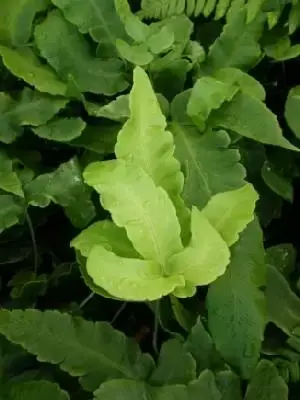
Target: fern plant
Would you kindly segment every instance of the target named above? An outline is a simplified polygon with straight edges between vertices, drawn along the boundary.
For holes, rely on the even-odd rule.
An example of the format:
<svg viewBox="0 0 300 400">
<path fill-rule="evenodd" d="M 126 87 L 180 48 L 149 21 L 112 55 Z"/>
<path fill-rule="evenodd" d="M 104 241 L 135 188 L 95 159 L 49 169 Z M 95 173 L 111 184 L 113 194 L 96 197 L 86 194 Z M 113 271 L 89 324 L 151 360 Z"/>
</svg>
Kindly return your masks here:
<svg viewBox="0 0 300 400">
<path fill-rule="evenodd" d="M 102 206 L 110 211 L 114 222 L 104 221 L 95 224 L 88 228 L 73 240 L 72 244 L 86 259 L 86 271 L 95 284 L 114 297 L 127 300 L 155 300 L 172 293 L 180 297 L 186 297 L 195 294 L 195 286 L 208 284 L 224 273 L 230 259 L 229 247 L 238 240 L 238 236 L 253 219 L 257 196 L 250 183 L 237 190 L 216 194 L 201 211 L 193 207 L 190 214 L 181 197 L 184 182 L 179 162 L 174 158 L 174 144 L 172 134 L 166 130 L 166 121 L 146 73 L 138 67 L 134 72 L 134 84 L 129 98 L 131 115 L 119 133 L 115 150 L 117 159 L 89 165 L 84 173 L 84 180 L 100 193 Z M 191 235 L 191 240 L 184 245 L 182 240 Z M 237 205 L 243 203 L 243 210 Z M 191 96 L 191 104 L 195 101 Z"/>
</svg>

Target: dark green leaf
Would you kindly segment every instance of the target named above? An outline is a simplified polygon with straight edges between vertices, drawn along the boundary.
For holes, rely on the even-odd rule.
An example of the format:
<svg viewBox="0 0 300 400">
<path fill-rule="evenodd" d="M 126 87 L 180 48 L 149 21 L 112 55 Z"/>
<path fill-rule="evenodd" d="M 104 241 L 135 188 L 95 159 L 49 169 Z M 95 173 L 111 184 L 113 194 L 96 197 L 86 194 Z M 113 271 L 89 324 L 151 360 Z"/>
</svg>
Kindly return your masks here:
<svg viewBox="0 0 300 400">
<path fill-rule="evenodd" d="M 75 26 L 65 20 L 57 10 L 49 13 L 45 21 L 38 25 L 35 30 L 35 37 L 36 43 L 42 55 L 64 80 L 67 81 L 70 75 L 74 78 L 82 92 L 103 93 L 101 94 L 112 95 L 127 88 L 128 84 L 124 78 L 123 67 L 123 63 L 115 59 L 103 60 L 92 57 L 88 43 L 84 38 L 77 30 Z"/>
<path fill-rule="evenodd" d="M 82 133 L 86 126 L 86 123 L 82 119 L 78 117 L 79 118 L 62 118 L 51 121 L 46 125 L 41 126 L 33 129 L 34 133 L 38 136 L 45 139 L 51 140 L 55 140 L 59 142 L 67 142 L 75 139 L 79 137 Z"/>
<path fill-rule="evenodd" d="M 24 189 L 27 202 L 31 205 L 41 207 L 47 207 L 51 201 L 62 206 L 64 208 L 67 215 L 75 226 L 80 227 L 86 226 L 95 216 L 95 210 L 90 198 L 91 194 L 91 190 L 84 184 L 79 164 L 75 157 L 69 161 L 61 165 L 58 169 L 51 173 L 40 175 L 26 185 Z"/>
<path fill-rule="evenodd" d="M 252 377 L 246 392 L 245 400 L 288 400 L 288 388 L 282 377 L 280 377 L 276 368 L 271 362 L 266 360 L 262 360 L 258 365 Z"/>
<path fill-rule="evenodd" d="M 9 311 L 2 309 L 0 313 L 0 332 L 14 343 L 22 345 L 27 351 L 36 355 L 40 361 L 60 365 L 61 369 L 73 376 L 80 377 L 83 385 L 89 390 L 95 390 L 104 381 L 116 378 L 142 379 L 147 376 L 152 366 L 153 361 L 149 356 L 141 354 L 136 344 L 127 338 L 120 332 L 113 329 L 108 323 L 102 322 L 94 323 L 56 311 L 18 310 Z"/>
<path fill-rule="evenodd" d="M 248 378 L 252 373 L 258 360 L 265 326 L 265 304 L 263 294 L 258 288 L 264 284 L 264 252 L 262 238 L 262 234 L 257 222 L 251 222 L 240 236 L 240 240 L 232 248 L 231 262 L 225 274 L 210 286 L 207 297 L 208 319 L 209 328 L 217 348 L 226 361 L 238 368 L 242 376 Z"/>
<path fill-rule="evenodd" d="M 168 341 L 163 344 L 158 361 L 158 365 L 150 377 L 150 381 L 149 382 L 155 386 L 162 385 L 166 385 L 187 384 L 196 378 L 196 364 L 191 354 L 186 351 L 182 343 L 174 339 Z"/>
</svg>

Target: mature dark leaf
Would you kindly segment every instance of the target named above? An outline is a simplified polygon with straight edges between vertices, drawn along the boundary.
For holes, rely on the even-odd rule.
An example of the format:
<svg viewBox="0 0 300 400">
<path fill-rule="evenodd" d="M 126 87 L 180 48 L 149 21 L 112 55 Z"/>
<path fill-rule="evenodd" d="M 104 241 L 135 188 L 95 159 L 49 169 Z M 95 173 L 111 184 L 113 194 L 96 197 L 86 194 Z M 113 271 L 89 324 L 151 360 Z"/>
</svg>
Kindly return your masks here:
<svg viewBox="0 0 300 400">
<path fill-rule="evenodd" d="M 191 331 L 184 345 L 185 349 L 191 353 L 197 364 L 197 371 L 198 373 L 206 369 L 214 370 L 215 367 L 222 364 L 222 360 L 220 356 L 215 347 L 213 340 L 209 334 L 206 330 L 200 318 L 199 318 L 197 322 Z"/>
<path fill-rule="evenodd" d="M 12 385 L 8 385 L 8 389 L 3 388 L 7 395 L 7 400 L 21 400 L 25 399 L 36 400 L 69 400 L 70 398 L 68 394 L 64 391 L 55 383 L 39 380 L 41 381 L 32 381 L 16 383 Z"/>
<path fill-rule="evenodd" d="M 67 100 L 59 97 L 54 97 L 34 91 L 28 88 L 26 88 L 21 92 L 20 97 L 17 101 L 12 99 L 10 96 L 4 93 L 0 93 L 0 141 L 7 143 L 13 142 L 22 132 L 22 127 L 26 125 L 35 126 L 42 125 L 46 123 L 67 104 Z"/>
<path fill-rule="evenodd" d="M 0 234 L 6 229 L 11 227 L 19 222 L 24 215 L 25 208 L 23 203 L 18 197 L 11 195 L 0 194 Z"/>
<path fill-rule="evenodd" d="M 62 118 L 51 121 L 47 124 L 38 127 L 33 129 L 34 133 L 38 136 L 45 139 L 51 140 L 55 140 L 59 142 L 67 142 L 75 139 L 79 137 L 82 133 L 86 126 L 86 124 L 81 118 L 77 117 L 78 118 Z"/>
<path fill-rule="evenodd" d="M 126 33 L 123 25 L 116 11 L 115 5 L 113 0 L 76 0 L 51 0 L 55 5 L 60 8 L 67 20 L 76 25 L 81 33 L 89 33 L 95 41 L 99 43 L 98 54 L 101 58 L 110 58 L 119 57 L 119 54 L 116 48 L 116 39 L 122 39 L 127 40 L 128 37 Z"/>
<path fill-rule="evenodd" d="M 39 207 L 47 207 L 51 201 L 62 206 L 64 208 L 67 215 L 75 226 L 80 227 L 86 226 L 95 216 L 95 211 L 94 206 L 91 200 L 91 191 L 83 181 L 80 167 L 77 159 L 74 158 L 63 164 L 55 171 L 47 174 L 39 175 L 24 187 L 26 201 L 31 205 Z"/>
<path fill-rule="evenodd" d="M 288 400 L 288 387 L 281 376 L 279 376 L 278 372 L 275 366 L 271 362 L 266 360 L 262 360 L 258 365 L 255 371 L 247 389 L 245 400 Z"/>
<path fill-rule="evenodd" d="M 20 345 L 30 352 L 37 356 L 40 361 L 56 364 L 71 375 L 80 377 L 85 389 L 94 390 L 102 383 L 113 378 L 142 379 L 147 376 L 153 365 L 152 359 L 147 355 L 142 355 L 136 344 L 121 333 L 113 329 L 108 323 L 102 322 L 94 323 L 56 311 L 18 310 L 9 311 L 2 309 L 0 313 L 0 332 L 12 342 Z"/>
<path fill-rule="evenodd" d="M 54 11 L 49 13 L 45 21 L 38 25 L 35 30 L 35 38 L 37 46 L 41 54 L 65 81 L 68 81 L 69 76 L 73 77 L 82 92 L 88 92 L 112 95 L 127 88 L 128 84 L 124 77 L 123 64 L 120 60 L 112 59 L 106 60 L 102 60 L 98 58 L 92 57 L 90 49 L 87 42 L 74 25 L 66 21 L 58 11 Z"/>
<path fill-rule="evenodd" d="M 207 297 L 208 319 L 209 328 L 217 348 L 226 361 L 238 368 L 243 377 L 249 377 L 252 373 L 258 360 L 265 326 L 265 304 L 263 294 L 258 288 L 264 284 L 264 252 L 262 238 L 262 233 L 256 221 L 248 225 L 241 235 L 239 240 L 232 249 L 231 262 L 225 274 L 210 286 Z"/>
<path fill-rule="evenodd" d="M 150 377 L 149 382 L 155 386 L 162 385 L 166 385 L 187 384 L 196 378 L 196 364 L 191 354 L 184 348 L 183 344 L 175 339 L 167 341 L 163 344 L 158 361 L 158 365 Z"/>
</svg>

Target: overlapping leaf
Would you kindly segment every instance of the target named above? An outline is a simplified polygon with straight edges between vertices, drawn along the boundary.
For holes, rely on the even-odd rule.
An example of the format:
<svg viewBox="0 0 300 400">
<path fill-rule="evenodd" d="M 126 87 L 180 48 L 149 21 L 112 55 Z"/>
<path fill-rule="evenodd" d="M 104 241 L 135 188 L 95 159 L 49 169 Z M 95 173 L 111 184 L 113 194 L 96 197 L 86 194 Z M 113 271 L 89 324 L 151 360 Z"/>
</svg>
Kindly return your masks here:
<svg viewBox="0 0 300 400">
<path fill-rule="evenodd" d="M 102 58 L 116 58 L 120 56 L 116 48 L 116 39 L 122 39 L 127 40 L 128 37 L 126 33 L 123 25 L 116 10 L 113 0 L 108 1 L 96 0 L 81 0 L 77 1 L 69 0 L 51 0 L 63 13 L 66 19 L 77 26 L 80 32 L 84 34 L 89 33 L 96 42 L 99 43 L 98 54 Z"/>
<path fill-rule="evenodd" d="M 188 285 L 196 286 L 209 284 L 224 273 L 229 262 L 230 258 L 230 253 L 227 245 L 218 232 L 210 223 L 203 213 L 194 207 L 191 216 L 191 226 L 192 238 L 190 243 L 183 251 L 173 255 L 170 260 L 167 267 L 172 274 L 182 274 Z"/>
<path fill-rule="evenodd" d="M 154 260 L 163 266 L 171 255 L 181 250 L 182 246 L 180 236 L 180 226 L 176 216 L 175 208 L 166 193 L 161 187 L 157 187 L 146 172 L 142 169 L 133 164 L 120 160 L 113 160 L 105 162 L 92 164 L 84 171 L 84 178 L 87 183 L 95 188 L 101 195 L 101 200 L 103 207 L 111 212 L 114 221 L 117 225 L 126 229 L 129 238 L 138 252 L 146 259 L 150 260 Z"/>
<path fill-rule="evenodd" d="M 238 241 L 239 235 L 254 218 L 254 213 L 256 202 L 258 199 L 258 195 L 251 184 L 247 183 L 242 187 L 233 191 L 229 191 L 215 195 L 210 199 L 208 203 L 202 211 L 202 213 L 207 219 L 213 227 L 217 230 L 228 246 L 231 246 Z"/>
<path fill-rule="evenodd" d="M 245 10 L 236 8 L 237 12 L 232 17 L 228 19 L 227 24 L 225 25 L 221 34 L 211 46 L 205 62 L 202 67 L 206 73 L 213 73 L 219 69 L 227 67 L 246 69 L 252 66 L 259 59 L 261 51 L 258 41 L 261 35 L 264 21 L 264 18 L 259 18 L 250 23 L 246 24 L 246 14 Z"/>
<path fill-rule="evenodd" d="M 47 9 L 47 7 L 49 4 L 49 0 L 14 0 L 13 2 L 8 0 L 3 0 L 4 5 L 7 19 L 7 26 L 11 40 L 11 41 L 14 46 L 21 46 L 27 43 L 31 37 L 32 31 L 33 22 L 36 14 Z"/>
<path fill-rule="evenodd" d="M 186 341 L 184 345 L 185 349 L 191 353 L 197 364 L 197 373 L 206 369 L 214 370 L 218 366 L 222 365 L 222 361 L 220 355 L 217 351 L 214 343 L 212 338 L 205 328 L 199 316 L 196 324 L 192 328 Z"/>
<path fill-rule="evenodd" d="M 35 27 L 35 38 L 37 46 L 41 54 L 66 82 L 71 75 L 82 92 L 100 93 L 108 95 L 112 95 L 127 88 L 128 84 L 124 76 L 122 61 L 114 59 L 104 60 L 98 58 L 92 57 L 88 43 L 84 38 L 77 30 L 75 26 L 65 20 L 59 12 L 55 10 L 49 13 L 45 21 Z"/>
<path fill-rule="evenodd" d="M 196 363 L 192 356 L 187 350 L 182 343 L 174 339 L 164 343 L 161 349 L 156 369 L 154 370 L 149 379 L 149 382 L 155 386 L 162 385 L 188 384 L 191 381 L 196 379 Z"/>
<path fill-rule="evenodd" d="M 240 187 L 244 184 L 245 172 L 243 166 L 239 163 L 240 159 L 239 152 L 235 149 L 229 149 L 230 139 L 228 135 L 225 131 L 221 131 L 215 132 L 209 131 L 202 135 L 195 127 L 173 122 L 170 128 L 173 132 L 176 146 L 176 156 L 181 163 L 185 174 L 185 180 L 183 192 L 183 196 L 185 203 L 189 206 L 195 205 L 201 208 L 206 205 L 209 199 L 217 193 L 235 189 Z"/>
<path fill-rule="evenodd" d="M 226 101 L 230 101 L 237 92 L 238 90 L 238 86 L 220 81 L 212 77 L 207 76 L 198 79 L 192 89 L 190 97 L 187 106 L 187 112 L 201 131 L 205 130 L 206 121 L 210 113 L 213 109 L 217 109 Z"/>
<path fill-rule="evenodd" d="M 12 74 L 22 79 L 29 84 L 35 87 L 37 90 L 54 95 L 65 95 L 67 89 L 66 84 L 62 82 L 53 70 L 43 63 L 40 60 L 29 47 L 24 47 L 14 50 L 4 46 L 0 46 L 0 54 L 3 60 L 4 65 L 10 70 Z"/>
<path fill-rule="evenodd" d="M 260 101 L 256 98 L 245 93 L 237 93 L 231 101 L 224 104 L 217 110 L 211 113 L 210 120 L 211 127 L 221 127 L 230 130 L 248 138 L 253 139 L 259 142 L 280 147 L 291 150 L 300 151 L 297 147 L 293 145 L 284 137 L 276 116 L 267 108 L 265 104 Z"/>
<path fill-rule="evenodd" d="M 133 247 L 127 236 L 125 229 L 119 227 L 109 220 L 102 221 L 99 221 L 93 224 L 80 233 L 71 243 L 72 246 L 80 252 L 83 257 L 88 257 L 92 249 L 96 245 L 102 245 L 106 250 L 111 251 L 122 257 L 134 258 L 138 258 L 138 254 Z"/>
<path fill-rule="evenodd" d="M 47 123 L 56 113 L 66 105 L 67 100 L 57 97 L 52 97 L 27 88 L 26 88 L 21 92 L 20 97 L 17 101 L 12 99 L 10 96 L 4 93 L 0 93 L 0 141 L 7 143 L 14 141 L 22 132 L 22 127 L 26 125 L 37 126 Z"/>
<path fill-rule="evenodd" d="M 161 265 L 156 261 L 119 257 L 114 253 L 107 250 L 101 245 L 95 245 L 92 249 L 88 257 L 86 267 L 87 272 L 97 286 L 102 288 L 111 295 L 115 297 L 130 301 L 151 301 L 156 300 L 173 292 L 176 287 L 180 286 L 184 286 L 184 278 L 178 274 L 174 274 L 169 276 L 164 276 Z"/>
</svg>

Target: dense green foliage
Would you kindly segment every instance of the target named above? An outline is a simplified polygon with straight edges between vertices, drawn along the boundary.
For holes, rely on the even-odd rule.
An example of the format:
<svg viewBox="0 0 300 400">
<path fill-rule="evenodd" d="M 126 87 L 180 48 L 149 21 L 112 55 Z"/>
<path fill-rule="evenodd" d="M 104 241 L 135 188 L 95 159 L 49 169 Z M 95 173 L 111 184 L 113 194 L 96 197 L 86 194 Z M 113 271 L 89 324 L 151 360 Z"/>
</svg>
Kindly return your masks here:
<svg viewBox="0 0 300 400">
<path fill-rule="evenodd" d="M 300 388 L 300 272 L 298 264 L 298 239 L 300 155 L 300 83 L 298 79 L 300 48 L 300 0 L 2 0 L 0 8 L 0 400 L 117 400 L 279 400 L 298 399 Z"/>
</svg>

